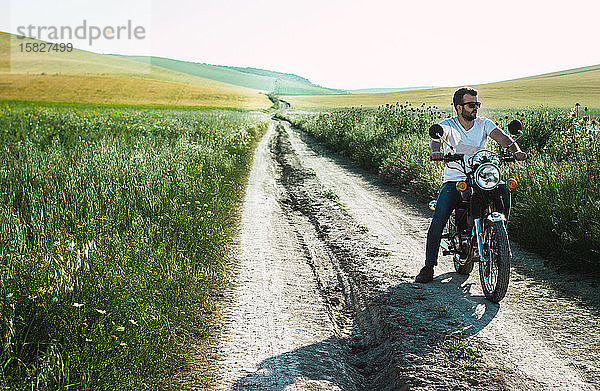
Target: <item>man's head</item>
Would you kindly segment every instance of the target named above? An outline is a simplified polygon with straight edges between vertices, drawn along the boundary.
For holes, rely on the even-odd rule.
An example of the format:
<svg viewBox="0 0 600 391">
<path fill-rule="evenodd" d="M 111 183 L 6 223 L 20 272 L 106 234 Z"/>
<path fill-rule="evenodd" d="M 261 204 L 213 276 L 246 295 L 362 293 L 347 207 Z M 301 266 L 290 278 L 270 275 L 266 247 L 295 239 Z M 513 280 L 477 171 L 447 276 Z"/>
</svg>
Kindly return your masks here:
<svg viewBox="0 0 600 391">
<path fill-rule="evenodd" d="M 473 121 L 477 116 L 477 111 L 480 106 L 480 104 L 477 99 L 478 92 L 474 89 L 469 87 L 462 87 L 455 91 L 453 98 L 453 105 L 456 111 L 458 116 L 463 118 L 468 121 Z"/>
</svg>

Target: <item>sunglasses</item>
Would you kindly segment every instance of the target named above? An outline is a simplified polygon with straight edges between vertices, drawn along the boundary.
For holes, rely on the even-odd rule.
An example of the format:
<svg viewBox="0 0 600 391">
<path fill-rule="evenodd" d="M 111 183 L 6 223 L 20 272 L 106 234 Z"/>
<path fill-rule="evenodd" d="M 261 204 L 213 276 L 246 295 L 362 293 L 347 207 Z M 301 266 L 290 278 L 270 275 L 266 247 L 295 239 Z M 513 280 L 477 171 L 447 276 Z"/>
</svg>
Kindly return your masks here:
<svg viewBox="0 0 600 391">
<path fill-rule="evenodd" d="M 477 102 L 469 102 L 461 103 L 458 105 L 467 106 L 471 109 L 475 109 L 477 106 L 477 108 L 481 107 L 481 102 L 475 101 Z"/>
</svg>

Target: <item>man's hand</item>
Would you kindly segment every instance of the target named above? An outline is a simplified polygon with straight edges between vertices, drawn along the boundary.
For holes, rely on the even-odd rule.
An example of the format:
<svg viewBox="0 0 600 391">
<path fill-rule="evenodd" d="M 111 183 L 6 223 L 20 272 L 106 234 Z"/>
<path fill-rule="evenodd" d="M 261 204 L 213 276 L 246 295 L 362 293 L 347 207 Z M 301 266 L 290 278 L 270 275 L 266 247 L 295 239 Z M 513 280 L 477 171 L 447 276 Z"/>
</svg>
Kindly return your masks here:
<svg viewBox="0 0 600 391">
<path fill-rule="evenodd" d="M 514 153 L 515 159 L 518 161 L 523 161 L 527 159 L 527 153 L 522 151 L 518 151 Z"/>
<path fill-rule="evenodd" d="M 430 156 L 430 161 L 439 160 L 443 159 L 443 155 L 444 156 L 442 152 L 432 152 Z"/>
</svg>

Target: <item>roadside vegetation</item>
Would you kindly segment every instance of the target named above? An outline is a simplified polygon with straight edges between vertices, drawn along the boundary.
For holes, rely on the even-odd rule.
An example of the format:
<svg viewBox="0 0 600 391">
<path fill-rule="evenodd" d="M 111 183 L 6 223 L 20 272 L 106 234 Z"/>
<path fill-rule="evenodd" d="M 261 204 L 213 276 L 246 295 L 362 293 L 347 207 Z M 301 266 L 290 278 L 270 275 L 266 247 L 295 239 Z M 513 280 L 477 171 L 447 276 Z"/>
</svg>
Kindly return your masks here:
<svg viewBox="0 0 600 391">
<path fill-rule="evenodd" d="M 519 118 L 524 126 L 524 135 L 518 143 L 530 156 L 527 162 L 509 165 L 506 174 L 517 179 L 520 187 L 512 194 L 515 204 L 511 214 L 511 233 L 520 243 L 557 261 L 562 265 L 587 271 L 600 265 L 600 136 L 599 111 L 577 106 L 572 109 L 494 109 L 483 113 L 505 130 L 511 119 Z M 442 181 L 442 165 L 429 161 L 429 137 L 427 131 L 430 125 L 450 115 L 450 111 L 423 105 L 418 107 L 394 104 L 373 109 L 353 108 L 325 111 L 287 111 L 283 116 L 318 139 L 334 151 L 347 156 L 360 166 L 379 173 L 382 178 L 400 188 L 415 194 L 425 201 L 436 196 Z"/>
<path fill-rule="evenodd" d="M 182 338 L 191 333 L 200 339 L 208 335 L 214 303 L 231 267 L 228 259 L 237 210 L 256 141 L 264 132 L 268 124 L 263 114 L 228 110 L 159 109 L 5 103 L 0 103 L 0 339 L 0 389 L 81 389 L 108 390 L 169 388 L 170 377 L 181 368 L 183 361 Z"/>
</svg>

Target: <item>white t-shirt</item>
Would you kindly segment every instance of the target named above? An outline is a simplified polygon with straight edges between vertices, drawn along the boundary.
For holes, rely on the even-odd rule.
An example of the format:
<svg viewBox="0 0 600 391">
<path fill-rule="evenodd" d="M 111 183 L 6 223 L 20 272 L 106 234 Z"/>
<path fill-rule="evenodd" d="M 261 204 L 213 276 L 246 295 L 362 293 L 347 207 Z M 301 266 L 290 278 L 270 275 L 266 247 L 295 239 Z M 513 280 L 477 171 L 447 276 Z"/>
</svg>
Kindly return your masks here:
<svg viewBox="0 0 600 391">
<path fill-rule="evenodd" d="M 440 124 L 444 131 L 444 139 L 456 149 L 453 151 L 448 151 L 449 148 L 445 145 L 445 153 L 464 154 L 465 161 L 472 156 L 479 150 L 486 148 L 487 141 L 489 134 L 497 127 L 492 121 L 484 117 L 477 117 L 472 128 L 466 131 L 460 123 L 457 116 L 440 121 Z M 445 165 L 444 174 L 444 182 L 465 180 L 466 176 L 462 171 L 461 165 L 457 162 L 451 162 Z"/>
</svg>

